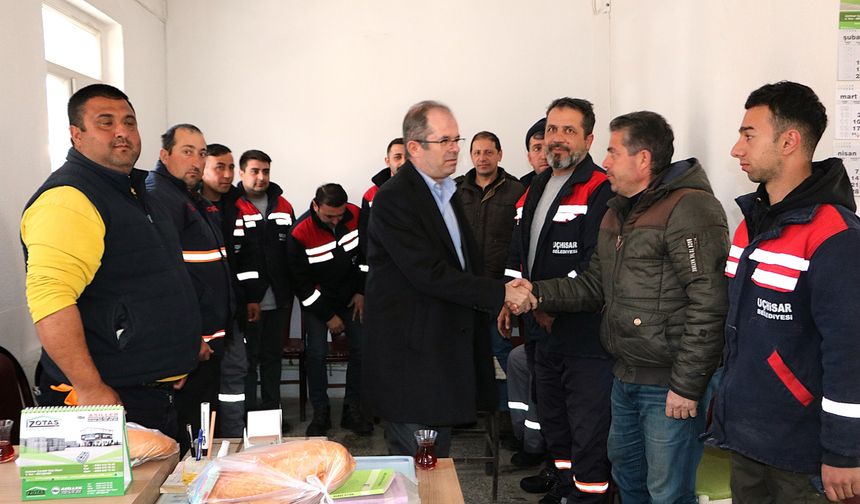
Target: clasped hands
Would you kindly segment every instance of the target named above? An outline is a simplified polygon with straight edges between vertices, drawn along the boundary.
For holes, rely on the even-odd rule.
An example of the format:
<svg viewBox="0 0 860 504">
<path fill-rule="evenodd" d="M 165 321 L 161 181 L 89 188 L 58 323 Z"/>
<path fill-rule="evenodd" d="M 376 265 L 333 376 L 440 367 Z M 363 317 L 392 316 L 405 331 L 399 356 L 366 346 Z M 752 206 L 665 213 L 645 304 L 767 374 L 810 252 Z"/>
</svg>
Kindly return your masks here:
<svg viewBox="0 0 860 504">
<path fill-rule="evenodd" d="M 525 279 L 515 279 L 505 284 L 505 307 L 516 316 L 532 310 L 537 307 L 538 301 L 532 293 L 533 287 L 532 283 Z"/>
</svg>

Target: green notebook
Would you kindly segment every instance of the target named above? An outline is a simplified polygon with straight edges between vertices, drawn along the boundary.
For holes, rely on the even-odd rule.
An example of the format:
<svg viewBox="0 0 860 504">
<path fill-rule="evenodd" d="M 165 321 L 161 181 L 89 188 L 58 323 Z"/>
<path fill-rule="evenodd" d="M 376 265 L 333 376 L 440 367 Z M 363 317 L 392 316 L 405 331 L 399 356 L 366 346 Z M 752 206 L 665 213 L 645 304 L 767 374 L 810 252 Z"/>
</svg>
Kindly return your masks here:
<svg viewBox="0 0 860 504">
<path fill-rule="evenodd" d="M 377 495 L 385 493 L 393 480 L 395 471 L 392 469 L 364 469 L 362 470 L 355 470 L 347 481 L 336 490 L 329 495 L 334 499 L 372 495 Z"/>
</svg>

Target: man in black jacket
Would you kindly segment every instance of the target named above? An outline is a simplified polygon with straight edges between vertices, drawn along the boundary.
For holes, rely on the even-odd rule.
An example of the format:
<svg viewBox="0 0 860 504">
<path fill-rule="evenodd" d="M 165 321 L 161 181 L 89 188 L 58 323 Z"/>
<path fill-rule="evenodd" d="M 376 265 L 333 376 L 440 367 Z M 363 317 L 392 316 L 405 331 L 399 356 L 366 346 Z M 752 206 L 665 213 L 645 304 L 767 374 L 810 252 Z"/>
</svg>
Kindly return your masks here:
<svg viewBox="0 0 860 504">
<path fill-rule="evenodd" d="M 387 166 L 374 175 L 371 180 L 373 184 L 364 194 L 362 198 L 359 220 L 359 237 L 360 241 L 359 245 L 362 253 L 362 257 L 366 259 L 367 251 L 367 226 L 369 222 L 374 197 L 381 186 L 392 177 L 396 174 L 399 169 L 406 161 L 406 156 L 405 149 L 402 138 L 395 138 L 389 142 L 384 160 Z M 362 264 L 362 269 L 366 274 L 367 270 L 366 264 Z"/>
<path fill-rule="evenodd" d="M 499 138 L 493 132 L 483 131 L 473 136 L 470 147 L 470 153 L 474 168 L 456 179 L 458 195 L 463 205 L 465 215 L 476 241 L 483 264 L 484 277 L 502 279 L 515 221 L 515 204 L 524 191 L 523 185 L 499 165 L 503 155 Z M 497 384 L 500 411 L 507 411 L 507 388 L 503 379 L 507 369 L 507 360 L 512 348 L 511 341 L 499 335 L 494 318 L 488 318 L 485 330 L 479 330 L 481 337 L 489 338 L 495 362 L 501 370 Z"/>
<path fill-rule="evenodd" d="M 245 425 L 245 381 L 248 368 L 244 337 L 238 326 L 238 313 L 234 312 L 232 323 L 228 328 L 224 343 L 224 350 L 220 369 L 221 373 L 217 422 L 218 432 L 225 437 L 242 437 Z M 235 201 L 238 196 L 238 189 L 232 185 L 235 173 L 234 157 L 230 149 L 223 144 L 213 143 L 207 145 L 207 153 L 199 192 L 216 207 L 219 212 L 209 214 L 219 221 L 230 267 L 232 272 L 233 290 L 237 295 L 240 291 L 238 281 L 235 276 L 235 257 L 232 240 L 236 212 Z M 237 296 L 236 307 L 245 305 Z"/>
<path fill-rule="evenodd" d="M 476 310 L 491 312 L 502 306 L 505 290 L 503 281 L 476 276 L 480 271 L 475 244 L 450 177 L 455 172 L 461 141 L 458 125 L 449 109 L 440 103 L 427 101 L 412 106 L 403 121 L 404 140 L 410 161 L 377 192 L 368 232 L 368 257 L 369 273 L 366 289 L 363 394 L 375 414 L 386 421 L 386 440 L 391 453 L 414 455 L 418 447 L 412 432 L 420 428 L 432 428 L 438 431 L 437 455 L 449 456 L 451 426 L 475 421 L 479 386 L 487 388 L 493 396 L 493 379 L 489 347 L 475 338 Z"/>
<path fill-rule="evenodd" d="M 185 386 L 176 395 L 179 425 L 191 424 L 193 433 L 200 429 L 199 403 L 208 402 L 216 410 L 220 379 L 220 367 L 226 331 L 231 324 L 234 300 L 232 294 L 232 276 L 228 265 L 219 222 L 214 215 L 217 209 L 196 191 L 202 176 L 206 153 L 206 144 L 202 133 L 195 125 L 179 124 L 168 129 L 162 136 L 162 146 L 155 169 L 149 173 L 146 183 L 149 194 L 162 203 L 168 211 L 180 237 L 183 258 L 196 288 L 202 322 L 198 369 L 190 374 Z M 188 437 L 180 435 L 180 445 L 183 452 L 190 447 Z"/>
<path fill-rule="evenodd" d="M 313 419 L 307 427 L 306 436 L 324 436 L 331 425 L 325 364 L 325 358 L 328 352 L 327 337 L 329 331 L 333 337 L 346 334 L 349 344 L 349 358 L 341 426 L 362 435 L 371 435 L 373 424 L 363 417 L 360 400 L 362 319 L 364 303 L 364 276 L 359 269 L 358 207 L 347 202 L 347 194 L 339 184 L 324 184 L 318 188 L 309 210 L 298 219 L 291 231 L 288 243 L 289 264 L 295 290 L 302 305 L 306 338 L 305 355 L 309 395 L 314 411 Z"/>
<path fill-rule="evenodd" d="M 259 409 L 280 409 L 280 380 L 284 330 L 289 327 L 293 298 L 287 267 L 287 240 L 294 218 L 293 207 L 282 196 L 282 189 L 270 180 L 271 158 L 261 150 L 248 150 L 240 158 L 240 180 L 235 206 L 236 210 L 233 237 L 237 276 L 246 313 L 244 318 L 247 356 L 249 364 L 245 392 L 247 410 L 258 409 L 256 389 L 257 369 L 259 364 L 261 401 Z"/>
<path fill-rule="evenodd" d="M 534 177 L 546 170 L 549 166 L 544 148 L 544 138 L 546 122 L 546 117 L 540 119 L 530 127 L 526 134 L 525 141 L 527 152 L 527 157 L 532 171 L 522 176 L 519 180 L 525 187 L 529 187 Z"/>
<path fill-rule="evenodd" d="M 611 359 L 599 342 L 600 313 L 594 311 L 565 314 L 537 312 L 525 318 L 526 336 L 529 345 L 534 345 L 534 372 L 540 429 L 557 473 L 556 484 L 540 502 L 544 504 L 560 502 L 564 497 L 573 502 L 597 502 L 607 490 L 610 470 L 606 452 L 606 443 L 610 418 Z M 534 279 L 574 277 L 585 270 L 596 246 L 599 224 L 606 211 L 611 192 L 604 171 L 593 162 L 589 152 L 592 141 L 595 118 L 591 103 L 583 99 L 559 98 L 548 106 L 545 137 L 547 160 L 552 167 L 534 178 L 528 190 L 517 204 L 518 212 L 507 276 Z M 523 489 L 541 489 L 539 485 L 529 485 L 541 475 L 522 481 Z"/>
</svg>

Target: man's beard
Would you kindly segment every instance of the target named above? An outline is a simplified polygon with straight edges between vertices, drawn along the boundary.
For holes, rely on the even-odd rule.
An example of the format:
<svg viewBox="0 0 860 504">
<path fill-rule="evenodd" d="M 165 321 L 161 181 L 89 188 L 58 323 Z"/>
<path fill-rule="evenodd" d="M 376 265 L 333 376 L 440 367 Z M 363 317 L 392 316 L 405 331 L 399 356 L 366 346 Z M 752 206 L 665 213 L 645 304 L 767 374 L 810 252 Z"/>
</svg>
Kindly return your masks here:
<svg viewBox="0 0 860 504">
<path fill-rule="evenodd" d="M 555 170 L 563 170 L 577 166 L 584 158 L 587 152 L 583 151 L 573 151 L 565 146 L 556 144 L 549 144 L 546 154 L 546 159 L 550 167 Z M 551 151 L 555 148 L 559 147 L 567 151 L 567 154 L 557 155 Z"/>
</svg>

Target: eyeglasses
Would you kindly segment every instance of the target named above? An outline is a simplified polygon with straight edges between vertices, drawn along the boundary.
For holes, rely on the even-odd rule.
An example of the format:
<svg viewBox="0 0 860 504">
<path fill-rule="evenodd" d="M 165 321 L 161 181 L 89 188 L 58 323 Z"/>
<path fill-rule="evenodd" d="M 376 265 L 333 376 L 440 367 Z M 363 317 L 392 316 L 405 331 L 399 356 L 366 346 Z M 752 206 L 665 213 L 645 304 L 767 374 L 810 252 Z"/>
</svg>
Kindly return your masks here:
<svg viewBox="0 0 860 504">
<path fill-rule="evenodd" d="M 421 143 L 430 144 L 439 144 L 443 149 L 447 149 L 454 145 L 462 146 L 462 145 L 466 138 L 460 137 L 450 138 L 444 137 L 439 140 L 426 140 L 428 139 L 421 140 L 417 140 Z"/>
</svg>

